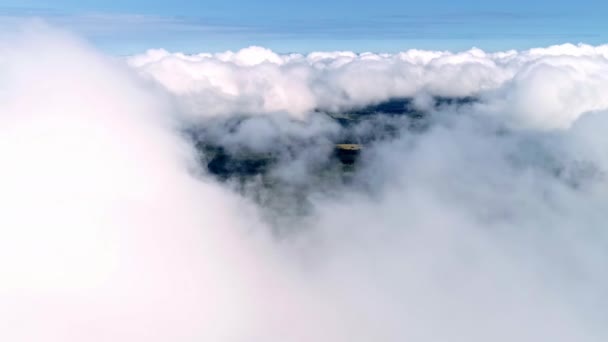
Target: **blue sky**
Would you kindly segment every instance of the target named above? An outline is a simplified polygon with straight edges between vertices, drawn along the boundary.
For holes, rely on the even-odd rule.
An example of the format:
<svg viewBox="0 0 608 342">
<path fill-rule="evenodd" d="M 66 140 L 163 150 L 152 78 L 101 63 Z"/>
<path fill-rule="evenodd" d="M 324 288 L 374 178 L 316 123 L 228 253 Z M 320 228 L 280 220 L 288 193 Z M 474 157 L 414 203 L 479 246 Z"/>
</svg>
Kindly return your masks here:
<svg viewBox="0 0 608 342">
<path fill-rule="evenodd" d="M 52 1 L 24 0 L 0 0 L 0 28 L 5 29 L 25 18 L 36 17 L 69 29 L 84 36 L 102 49 L 115 54 L 129 54 L 160 47 L 187 52 L 234 50 L 251 45 L 262 45 L 280 52 L 307 52 L 315 50 L 342 50 L 392 52 L 413 48 L 462 50 L 475 46 L 489 50 L 520 49 L 566 42 L 597 44 L 608 42 L 608 21 L 604 18 L 608 11 L 608 0 L 513 0 L 509 1 L 435 0 L 400 1 L 396 0 L 332 0 L 284 1 L 210 0 L 205 1 L 183 0 L 166 1 L 154 0 L 131 0 L 113 1 L 91 0 L 56 0 Z"/>
</svg>

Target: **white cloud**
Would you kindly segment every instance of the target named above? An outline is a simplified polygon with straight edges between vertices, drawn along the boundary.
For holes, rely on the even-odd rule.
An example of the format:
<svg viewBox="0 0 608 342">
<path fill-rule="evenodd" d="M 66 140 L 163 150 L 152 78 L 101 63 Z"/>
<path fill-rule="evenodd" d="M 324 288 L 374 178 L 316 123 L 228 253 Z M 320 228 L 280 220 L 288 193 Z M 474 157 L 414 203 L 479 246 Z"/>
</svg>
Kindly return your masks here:
<svg viewBox="0 0 608 342">
<path fill-rule="evenodd" d="M 215 54 L 186 55 L 155 50 L 129 58 L 129 63 L 144 74 L 149 75 L 180 97 L 193 115 L 204 116 L 235 113 L 255 113 L 288 112 L 300 119 L 315 108 L 334 110 L 384 101 L 396 97 L 414 97 L 422 93 L 437 96 L 459 97 L 474 96 L 482 97 L 485 111 L 490 107 L 505 117 L 516 111 L 518 116 L 511 118 L 517 125 L 545 126 L 549 129 L 568 127 L 583 113 L 607 108 L 602 89 L 608 82 L 601 76 L 608 65 L 607 47 L 567 44 L 543 49 L 489 53 L 476 49 L 458 53 L 412 50 L 393 55 L 385 54 L 342 52 L 313 52 L 306 56 L 294 54 L 280 55 L 259 47 L 252 47 L 238 51 Z"/>
<path fill-rule="evenodd" d="M 254 242 L 238 236 L 260 224 L 253 210 L 234 195 L 212 183 L 198 181 L 188 171 L 193 164 L 192 152 L 176 132 L 172 109 L 166 97 L 132 75 L 128 70 L 61 34 L 36 32 L 3 44 L 0 71 L 6 77 L 2 87 L 2 114 L 0 125 L 3 176 L 1 180 L 0 256 L 0 336 L 2 340 L 33 341 L 44 339 L 55 341 L 157 341 L 198 339 L 225 340 L 256 334 L 257 322 L 272 322 L 281 305 L 279 296 L 287 289 L 288 274 L 274 278 L 273 261 L 261 263 L 265 253 L 257 253 Z"/>
<path fill-rule="evenodd" d="M 357 54 L 346 52 L 281 55 L 256 47 L 235 53 L 186 55 L 157 50 L 124 61 L 106 58 L 74 38 L 47 28 L 37 28 L 0 44 L 0 152 L 2 169 L 0 184 L 0 339 L 10 341 L 310 341 L 605 341 L 608 234 L 604 230 L 608 200 L 605 172 L 608 168 L 604 90 L 605 47 L 567 46 L 538 50 L 489 54 L 477 49 L 461 53 L 412 51 L 396 55 Z M 288 135 L 311 140 L 337 134 L 335 125 L 308 112 L 316 107 L 333 108 L 371 103 L 397 96 L 417 96 L 417 106 L 430 108 L 428 95 L 456 96 L 479 95 L 481 102 L 456 115 L 454 107 L 441 109 L 432 128 L 415 134 L 404 130 L 397 139 L 370 146 L 354 186 L 314 192 L 306 198 L 312 209 L 305 217 L 290 217 L 274 225 L 261 217 L 266 208 L 235 193 L 198 169 L 192 149 L 179 130 L 194 118 L 242 113 L 260 115 L 236 131 L 222 130 L 210 133 L 231 144 L 241 143 L 262 150 Z M 281 169 L 283 183 L 309 171 L 297 167 Z M 313 144 L 307 157 L 313 160 L 322 149 Z M 302 120 L 295 123 L 284 111 Z"/>
</svg>

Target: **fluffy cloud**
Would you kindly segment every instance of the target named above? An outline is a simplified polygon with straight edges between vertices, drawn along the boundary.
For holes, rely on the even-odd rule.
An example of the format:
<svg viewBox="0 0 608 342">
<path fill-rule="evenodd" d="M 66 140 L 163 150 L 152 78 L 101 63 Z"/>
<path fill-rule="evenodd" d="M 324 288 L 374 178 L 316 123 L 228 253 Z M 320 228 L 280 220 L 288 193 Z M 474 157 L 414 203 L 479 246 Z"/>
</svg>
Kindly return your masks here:
<svg viewBox="0 0 608 342">
<path fill-rule="evenodd" d="M 515 125 L 551 129 L 569 127 L 582 113 L 605 109 L 608 105 L 603 94 L 608 82 L 604 76 L 608 63 L 608 47 L 566 44 L 542 49 L 489 53 L 476 49 L 458 53 L 412 50 L 396 54 L 384 54 L 341 52 L 314 52 L 307 55 L 280 55 L 259 47 L 251 47 L 239 51 L 214 54 L 187 55 L 152 49 L 145 54 L 129 58 L 129 64 L 144 74 L 152 77 L 177 96 L 192 115 L 201 117 L 222 114 L 288 112 L 301 119 L 314 109 L 337 110 L 367 105 L 398 97 L 438 96 L 449 97 L 479 97 L 482 101 L 481 112 L 497 112 Z"/>
<path fill-rule="evenodd" d="M 606 47 L 567 46 L 489 54 L 477 49 L 461 53 L 410 51 L 395 55 L 359 54 L 348 52 L 279 55 L 259 47 L 234 53 L 186 55 L 157 50 L 124 61 L 105 57 L 74 37 L 46 28 L 37 28 L 0 43 L 0 155 L 2 159 L 0 190 L 0 339 L 14 341 L 330 341 L 602 341 L 606 340 L 608 235 L 604 228 L 608 218 L 606 113 L 604 100 Z M 280 165 L 283 185 L 296 187 L 314 171 L 301 166 L 329 151 L 320 139 L 340 134 L 339 126 L 311 111 L 316 108 L 337 109 L 377 102 L 394 97 L 416 97 L 417 106 L 430 109 L 433 123 L 427 130 L 412 132 L 404 122 L 395 138 L 371 143 L 351 184 L 314 185 L 304 193 L 264 192 L 263 183 L 239 194 L 206 174 L 197 163 L 196 154 L 183 132 L 197 127 L 210 138 L 236 148 L 245 146 L 262 152 L 281 147 L 288 138 L 303 142 L 299 156 Z M 305 202 L 309 211 L 295 215 L 288 210 L 278 213 L 251 199 L 250 194 L 275 196 L 287 206 Z M 434 108 L 432 96 L 476 96 L 479 102 L 462 107 Z M 207 119 L 223 121 L 235 114 L 258 115 L 234 131 Z"/>
<path fill-rule="evenodd" d="M 76 40 L 59 33 L 36 32 L 3 43 L 0 69 L 5 78 L 2 88 L 2 115 L 0 121 L 2 168 L 0 204 L 3 213 L 0 219 L 0 335 L 3 340 L 100 341 L 235 340 L 257 335 L 265 324 L 281 325 L 282 298 L 289 287 L 289 272 L 271 276 L 279 267 L 266 251 L 258 251 L 256 239 L 243 237 L 246 231 L 262 226 L 252 206 L 215 184 L 199 180 L 190 170 L 196 167 L 191 148 L 179 137 L 177 119 L 167 97 L 133 75 L 128 69 L 100 55 Z"/>
</svg>

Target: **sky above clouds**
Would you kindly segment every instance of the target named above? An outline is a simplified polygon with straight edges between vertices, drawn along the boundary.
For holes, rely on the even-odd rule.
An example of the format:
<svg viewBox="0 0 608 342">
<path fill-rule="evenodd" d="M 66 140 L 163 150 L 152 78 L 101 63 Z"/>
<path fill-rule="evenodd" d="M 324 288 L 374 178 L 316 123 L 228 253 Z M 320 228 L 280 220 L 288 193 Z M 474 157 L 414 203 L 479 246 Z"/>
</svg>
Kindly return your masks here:
<svg viewBox="0 0 608 342">
<path fill-rule="evenodd" d="M 328 1 L 276 1 L 215 0 L 203 1 L 152 1 L 130 0 L 115 2 L 95 0 L 22 1 L 8 0 L 0 2 L 0 27 L 8 27 L 25 18 L 40 18 L 55 25 L 64 27 L 83 35 L 107 52 L 115 54 L 132 54 L 149 48 L 160 47 L 188 52 L 233 50 L 252 45 L 261 45 L 280 52 L 308 52 L 318 50 L 340 50 L 392 52 L 413 48 L 463 50 L 474 46 L 489 50 L 523 49 L 567 42 L 575 43 L 602 44 L 608 29 L 601 15 L 608 7 L 604 1 L 594 0 L 568 1 L 564 0 L 502 1 L 450 1 L 446 0 L 412 1 L 381 0 L 377 1 L 346 0 Z"/>
</svg>

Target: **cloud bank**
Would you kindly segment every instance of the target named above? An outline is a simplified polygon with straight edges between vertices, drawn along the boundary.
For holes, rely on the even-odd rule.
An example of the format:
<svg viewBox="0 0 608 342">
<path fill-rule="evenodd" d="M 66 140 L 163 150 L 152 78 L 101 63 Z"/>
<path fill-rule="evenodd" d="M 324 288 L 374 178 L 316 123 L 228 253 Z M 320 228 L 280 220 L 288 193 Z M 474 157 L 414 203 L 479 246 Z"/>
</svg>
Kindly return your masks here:
<svg viewBox="0 0 608 342">
<path fill-rule="evenodd" d="M 195 115 L 223 115 L 233 113 L 262 113 L 287 112 L 300 118 L 313 109 L 338 110 L 376 103 L 399 97 L 423 97 L 429 95 L 447 97 L 481 97 L 482 105 L 478 112 L 503 116 L 502 120 L 511 120 L 514 125 L 548 129 L 569 127 L 582 113 L 606 109 L 608 104 L 602 95 L 608 82 L 604 76 L 607 68 L 608 46 L 571 45 L 567 44 L 519 52 L 513 51 L 490 53 L 475 49 L 459 53 L 411 50 L 397 54 L 385 54 L 342 52 L 314 52 L 307 55 L 292 54 L 280 55 L 260 47 L 251 47 L 235 52 L 212 54 L 187 55 L 159 50 L 150 50 L 144 54 L 129 58 L 128 62 L 143 74 L 152 77 L 173 93 L 179 96 L 185 107 Z"/>
<path fill-rule="evenodd" d="M 2 159 L 0 190 L 0 339 L 10 341 L 424 341 L 605 341 L 607 332 L 608 238 L 604 223 L 608 221 L 606 106 L 608 48 L 570 45 L 490 54 L 476 49 L 460 53 L 412 51 L 389 55 L 324 52 L 282 55 L 255 46 L 235 53 L 188 55 L 155 50 L 125 60 L 106 57 L 71 35 L 38 26 L 0 43 L 0 155 Z M 341 133 L 341 128 L 321 114 L 409 96 L 429 114 L 429 128 L 412 132 L 406 119 L 392 138 L 370 142 L 352 182 L 328 187 L 314 183 L 316 169 L 307 167 L 328 152 L 324 140 Z M 301 144 L 296 156 L 284 153 L 277 169 L 285 188 L 309 184 L 305 193 L 266 192 L 264 183 L 240 192 L 208 175 L 184 131 L 202 127 L 205 135 L 235 148 L 249 147 L 261 152 L 283 147 L 288 136 Z M 253 195 L 275 196 L 289 207 L 303 196 L 308 211 L 294 215 L 290 208 L 274 212 Z M 434 106 L 436 97 L 474 97 L 476 101 L 460 106 Z M 250 120 L 236 131 L 223 123 L 244 115 Z M 357 128 L 373 132 L 374 124 Z"/>
</svg>

